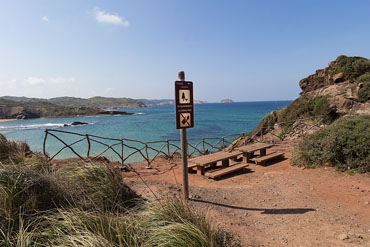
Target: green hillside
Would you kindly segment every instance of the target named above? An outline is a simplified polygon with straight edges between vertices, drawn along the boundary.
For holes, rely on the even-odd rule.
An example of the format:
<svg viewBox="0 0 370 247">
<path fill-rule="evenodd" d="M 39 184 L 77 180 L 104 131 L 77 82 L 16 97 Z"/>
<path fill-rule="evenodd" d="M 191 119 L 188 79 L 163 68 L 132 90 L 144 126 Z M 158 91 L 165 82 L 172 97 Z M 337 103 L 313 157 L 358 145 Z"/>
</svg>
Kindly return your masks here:
<svg viewBox="0 0 370 247">
<path fill-rule="evenodd" d="M 18 102 L 45 102 L 63 106 L 72 107 L 84 107 L 100 109 L 128 108 L 140 108 L 145 107 L 145 104 L 138 100 L 133 99 L 129 98 L 116 98 L 102 97 L 98 96 L 86 99 L 82 98 L 70 97 L 58 97 L 49 99 L 35 98 L 20 97 L 10 96 L 3 96 L 2 99 L 10 100 Z"/>
</svg>

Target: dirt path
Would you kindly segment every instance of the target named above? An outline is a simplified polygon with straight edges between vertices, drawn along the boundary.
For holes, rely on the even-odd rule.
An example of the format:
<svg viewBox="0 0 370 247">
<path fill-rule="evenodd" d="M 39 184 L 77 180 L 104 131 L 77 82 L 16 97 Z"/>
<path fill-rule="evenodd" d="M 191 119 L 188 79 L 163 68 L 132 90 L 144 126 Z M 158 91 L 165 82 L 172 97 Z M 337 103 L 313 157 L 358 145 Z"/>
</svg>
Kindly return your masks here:
<svg viewBox="0 0 370 247">
<path fill-rule="evenodd" d="M 216 181 L 194 174 L 189 174 L 190 192 L 193 199 L 189 202 L 196 208 L 207 211 L 212 222 L 239 236 L 242 246 L 366 246 L 370 246 L 370 175 L 359 175 L 351 176 L 345 173 L 339 173 L 330 168 L 304 169 L 290 166 L 290 154 L 297 141 L 287 141 L 275 146 L 274 151 L 284 151 L 288 159 L 268 166 L 258 166 L 251 164 L 246 171 L 237 173 Z M 171 163 L 163 159 L 158 159 L 152 165 L 154 169 L 148 170 L 142 162 L 134 165 L 151 189 L 159 196 L 165 196 L 176 197 L 181 196 L 181 174 L 180 163 L 178 159 Z M 153 195 L 140 179 L 132 172 L 124 172 L 123 176 L 136 191 L 145 197 L 153 198 Z"/>
</svg>

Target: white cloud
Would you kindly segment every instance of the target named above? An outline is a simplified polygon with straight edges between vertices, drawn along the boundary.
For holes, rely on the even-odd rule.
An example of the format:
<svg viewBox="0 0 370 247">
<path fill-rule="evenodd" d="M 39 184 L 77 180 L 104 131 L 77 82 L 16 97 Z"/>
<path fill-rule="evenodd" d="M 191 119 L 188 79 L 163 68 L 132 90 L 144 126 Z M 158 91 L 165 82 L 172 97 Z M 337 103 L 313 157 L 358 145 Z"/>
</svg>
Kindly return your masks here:
<svg viewBox="0 0 370 247">
<path fill-rule="evenodd" d="M 62 84 L 74 82 L 76 81 L 75 77 L 63 78 L 65 77 L 58 77 L 56 78 L 50 78 L 49 81 L 50 83 L 57 84 Z"/>
<path fill-rule="evenodd" d="M 41 85 L 45 83 L 46 81 L 45 79 L 36 77 L 29 77 L 24 80 L 27 84 L 28 84 L 32 86 Z"/>
<path fill-rule="evenodd" d="M 95 18 L 97 22 L 102 23 L 106 23 L 111 24 L 118 25 L 122 26 L 127 27 L 129 26 L 129 22 L 125 20 L 120 16 L 119 15 L 106 13 L 106 12 L 98 8 L 95 8 Z"/>
<path fill-rule="evenodd" d="M 71 83 L 76 81 L 75 77 L 71 76 L 73 77 L 62 77 L 48 78 L 34 77 L 30 77 L 26 78 L 23 80 L 27 85 L 34 86 L 42 86 L 47 84 L 50 85 L 55 84 L 53 85 L 60 84 L 66 84 Z M 15 78 L 8 82 L 13 82 L 13 84 L 17 81 Z"/>
<path fill-rule="evenodd" d="M 49 18 L 46 16 L 44 16 L 40 19 L 45 22 L 49 22 Z"/>
<path fill-rule="evenodd" d="M 31 77 L 19 78 L 11 78 L 7 80 L 0 78 L 0 95 L 24 96 L 31 97 L 36 97 L 47 98 L 68 95 L 73 96 L 77 96 L 84 93 L 84 91 L 81 87 L 80 83 L 77 78 L 73 76 L 67 77 L 45 77 L 29 76 Z"/>
</svg>

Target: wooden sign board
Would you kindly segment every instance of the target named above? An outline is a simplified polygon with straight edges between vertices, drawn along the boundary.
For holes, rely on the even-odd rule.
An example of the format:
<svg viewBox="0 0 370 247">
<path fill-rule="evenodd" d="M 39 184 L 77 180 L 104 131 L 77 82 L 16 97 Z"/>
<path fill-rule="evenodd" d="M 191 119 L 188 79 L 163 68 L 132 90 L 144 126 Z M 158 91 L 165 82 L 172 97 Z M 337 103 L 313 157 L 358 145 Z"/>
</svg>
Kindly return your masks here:
<svg viewBox="0 0 370 247">
<path fill-rule="evenodd" d="M 193 99 L 193 83 L 189 81 L 175 81 L 175 97 L 176 127 L 177 129 L 190 128 L 194 127 L 194 122 Z"/>
</svg>

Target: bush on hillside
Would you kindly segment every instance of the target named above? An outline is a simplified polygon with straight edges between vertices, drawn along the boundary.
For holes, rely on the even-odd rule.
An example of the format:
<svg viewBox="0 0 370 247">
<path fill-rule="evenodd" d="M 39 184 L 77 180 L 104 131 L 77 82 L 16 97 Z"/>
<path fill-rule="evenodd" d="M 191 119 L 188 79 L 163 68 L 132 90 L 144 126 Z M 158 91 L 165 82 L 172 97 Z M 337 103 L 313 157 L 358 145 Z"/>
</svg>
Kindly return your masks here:
<svg viewBox="0 0 370 247">
<path fill-rule="evenodd" d="M 358 92 L 358 98 L 360 102 L 365 102 L 369 100 L 370 100 L 370 81 L 368 81 L 364 83 L 360 88 Z"/>
<path fill-rule="evenodd" d="M 258 125 L 252 133 L 252 134 L 260 132 L 262 128 L 264 134 L 268 133 L 272 129 L 276 123 L 280 123 L 282 127 L 286 130 L 292 126 L 297 119 L 304 118 L 322 119 L 324 124 L 329 124 L 337 118 L 337 114 L 330 108 L 328 101 L 328 96 L 318 96 L 311 100 L 306 96 L 301 96 L 294 101 L 286 107 L 282 109 L 273 112 L 260 121 Z"/>
<path fill-rule="evenodd" d="M 370 60 L 360 57 L 349 57 L 342 55 L 336 59 L 336 66 L 334 70 L 332 71 L 332 75 L 342 72 L 345 79 L 355 79 L 364 74 L 368 72 L 370 72 Z"/>
<path fill-rule="evenodd" d="M 331 166 L 341 171 L 348 170 L 353 170 L 361 173 L 370 172 L 370 116 L 362 116 L 344 117 L 338 120 L 331 125 L 306 137 L 295 149 L 292 155 L 291 165 L 293 165 L 306 167 Z"/>
</svg>

